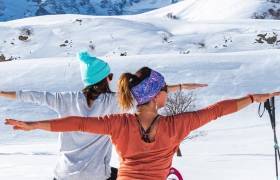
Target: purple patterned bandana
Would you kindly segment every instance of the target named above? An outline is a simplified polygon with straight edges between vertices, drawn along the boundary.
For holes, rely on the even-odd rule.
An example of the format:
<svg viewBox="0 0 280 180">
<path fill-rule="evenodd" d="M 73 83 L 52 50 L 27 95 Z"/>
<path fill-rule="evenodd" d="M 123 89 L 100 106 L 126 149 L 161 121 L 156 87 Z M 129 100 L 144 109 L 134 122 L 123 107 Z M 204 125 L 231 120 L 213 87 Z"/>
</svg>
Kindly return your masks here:
<svg viewBox="0 0 280 180">
<path fill-rule="evenodd" d="M 146 103 L 149 102 L 152 98 L 156 96 L 165 85 L 166 84 L 163 76 L 159 73 L 153 70 L 152 69 L 150 76 L 145 79 L 140 83 L 134 87 L 133 87 L 131 91 L 137 103 L 137 105 L 141 105 Z"/>
</svg>

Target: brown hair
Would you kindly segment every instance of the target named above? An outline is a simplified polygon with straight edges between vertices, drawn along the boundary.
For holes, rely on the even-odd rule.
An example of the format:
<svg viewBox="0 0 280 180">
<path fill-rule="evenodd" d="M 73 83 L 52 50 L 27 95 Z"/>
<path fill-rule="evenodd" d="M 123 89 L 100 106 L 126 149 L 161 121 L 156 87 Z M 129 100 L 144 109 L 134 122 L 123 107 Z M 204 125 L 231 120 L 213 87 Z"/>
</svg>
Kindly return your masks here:
<svg viewBox="0 0 280 180">
<path fill-rule="evenodd" d="M 101 81 L 95 84 L 91 85 L 90 85 L 86 87 L 82 90 L 83 93 L 86 98 L 88 106 L 91 106 L 91 101 L 93 101 L 97 99 L 100 94 L 105 93 L 112 93 L 112 91 L 110 89 L 109 84 L 107 80 L 107 77 L 105 78 Z"/>
<path fill-rule="evenodd" d="M 127 110 L 133 107 L 133 96 L 131 92 L 131 89 L 138 84 L 147 77 L 149 77 L 151 72 L 151 69 L 147 67 L 142 67 L 142 68 L 138 70 L 135 74 L 127 73 L 123 73 L 120 77 L 119 81 L 118 82 L 118 90 L 119 94 L 118 97 L 119 103 L 122 108 L 122 109 Z"/>
</svg>

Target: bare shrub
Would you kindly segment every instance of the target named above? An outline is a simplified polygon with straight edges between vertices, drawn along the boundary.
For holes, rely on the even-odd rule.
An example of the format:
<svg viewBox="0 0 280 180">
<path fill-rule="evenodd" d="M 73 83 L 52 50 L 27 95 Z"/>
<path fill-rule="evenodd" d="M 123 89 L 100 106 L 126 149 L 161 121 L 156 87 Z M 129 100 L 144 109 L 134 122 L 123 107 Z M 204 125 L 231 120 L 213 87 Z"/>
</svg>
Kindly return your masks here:
<svg viewBox="0 0 280 180">
<path fill-rule="evenodd" d="M 195 107 L 195 98 L 193 92 L 187 93 L 183 91 L 177 91 L 177 92 L 169 94 L 165 108 L 166 109 L 164 109 L 168 116 L 169 115 L 174 115 L 185 112 L 192 111 Z M 178 148 L 177 155 L 181 157 L 182 155 L 180 148 Z"/>
<path fill-rule="evenodd" d="M 170 94 L 167 101 L 165 108 L 166 113 L 169 115 L 173 115 L 181 113 L 190 111 L 194 109 L 195 107 L 195 103 L 194 105 L 195 100 L 193 92 L 187 93 L 183 91 L 178 91 L 174 93 L 172 93 Z"/>
</svg>

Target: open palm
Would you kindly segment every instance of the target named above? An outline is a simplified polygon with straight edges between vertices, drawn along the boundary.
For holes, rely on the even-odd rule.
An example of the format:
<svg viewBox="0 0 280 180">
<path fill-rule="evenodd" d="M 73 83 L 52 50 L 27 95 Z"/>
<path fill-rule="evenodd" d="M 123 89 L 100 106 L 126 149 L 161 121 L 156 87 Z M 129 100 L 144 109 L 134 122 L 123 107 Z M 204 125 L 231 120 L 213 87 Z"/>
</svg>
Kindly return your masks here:
<svg viewBox="0 0 280 180">
<path fill-rule="evenodd" d="M 5 122 L 6 125 L 10 125 L 13 126 L 13 129 L 18 130 L 20 130 L 29 131 L 34 129 L 33 126 L 32 126 L 27 122 L 20 121 L 12 119 L 6 119 Z"/>
</svg>

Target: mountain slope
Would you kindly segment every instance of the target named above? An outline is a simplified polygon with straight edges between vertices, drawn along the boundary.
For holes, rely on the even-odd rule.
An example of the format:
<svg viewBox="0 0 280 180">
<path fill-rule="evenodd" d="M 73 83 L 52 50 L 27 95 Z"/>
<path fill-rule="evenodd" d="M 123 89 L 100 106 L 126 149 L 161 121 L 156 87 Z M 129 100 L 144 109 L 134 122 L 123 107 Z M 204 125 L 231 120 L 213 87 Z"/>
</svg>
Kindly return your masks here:
<svg viewBox="0 0 280 180">
<path fill-rule="evenodd" d="M 72 57 L 81 49 L 87 49 L 94 50 L 95 54 L 101 56 L 123 56 L 153 54 L 168 54 L 172 53 L 179 54 L 208 53 L 251 51 L 270 49 L 279 49 L 280 45 L 280 21 L 261 20 L 243 19 L 224 23 L 223 21 L 209 22 L 192 22 L 182 19 L 176 20 L 150 16 L 144 15 L 140 16 L 122 17 L 97 17 L 66 15 L 35 17 L 22 20 L 0 23 L 0 60 L 29 59 L 35 58 L 58 57 Z"/>
<path fill-rule="evenodd" d="M 167 12 L 173 15 L 173 18 L 185 19 L 189 21 L 198 21 L 221 20 L 226 20 L 250 18 L 257 19 L 280 19 L 280 1 L 255 0 L 187 0 L 183 1 L 177 3 L 151 12 L 148 12 L 145 14 L 158 16 L 162 17 L 167 16 Z"/>
<path fill-rule="evenodd" d="M 177 17 L 190 20 L 209 20 L 241 18 L 273 19 L 280 19 L 280 4 L 279 0 L 66 0 L 62 1 L 58 0 L 19 0 L 15 1 L 7 0 L 0 0 L 0 21 L 4 21 L 34 16 L 56 14 L 73 14 L 96 15 L 128 15 L 150 12 L 151 10 L 160 9 L 150 14 L 157 14 L 162 16 L 166 16 L 166 11 L 167 11 Z M 175 5 L 168 6 L 173 3 Z"/>
<path fill-rule="evenodd" d="M 177 0 L 62 0 L 19 0 L 15 1 L 7 0 L 0 0 L 0 21 L 4 21 L 22 18 L 42 15 L 57 14 L 74 14 L 97 15 L 115 15 L 132 14 L 136 14 L 159 8 L 177 2 Z"/>
</svg>

